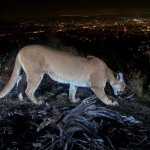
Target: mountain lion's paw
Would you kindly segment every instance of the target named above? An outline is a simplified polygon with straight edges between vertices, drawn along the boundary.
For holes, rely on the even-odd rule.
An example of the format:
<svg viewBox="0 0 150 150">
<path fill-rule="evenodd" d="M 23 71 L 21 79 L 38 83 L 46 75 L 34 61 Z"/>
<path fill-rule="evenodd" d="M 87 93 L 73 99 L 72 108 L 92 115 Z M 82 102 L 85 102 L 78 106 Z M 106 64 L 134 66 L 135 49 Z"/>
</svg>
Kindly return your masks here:
<svg viewBox="0 0 150 150">
<path fill-rule="evenodd" d="M 24 101 L 24 99 L 22 95 L 22 94 L 21 92 L 18 96 L 18 97 L 20 101 Z"/>
<path fill-rule="evenodd" d="M 116 101 L 115 101 L 111 104 L 114 106 L 119 106 L 119 103 Z"/>
<path fill-rule="evenodd" d="M 77 98 L 69 101 L 72 103 L 77 103 L 81 101 L 81 99 L 79 98 Z"/>
<path fill-rule="evenodd" d="M 43 100 L 40 100 L 39 103 L 39 105 L 41 105 L 45 103 Z"/>
</svg>

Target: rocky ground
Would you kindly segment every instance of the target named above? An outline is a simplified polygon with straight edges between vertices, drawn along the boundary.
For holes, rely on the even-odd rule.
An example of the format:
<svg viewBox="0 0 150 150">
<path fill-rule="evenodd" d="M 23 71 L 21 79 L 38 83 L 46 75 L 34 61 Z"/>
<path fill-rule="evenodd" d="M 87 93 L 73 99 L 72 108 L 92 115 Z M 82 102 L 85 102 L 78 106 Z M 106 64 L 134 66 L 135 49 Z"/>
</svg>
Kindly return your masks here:
<svg viewBox="0 0 150 150">
<path fill-rule="evenodd" d="M 89 88 L 78 88 L 77 97 L 81 97 L 81 101 L 77 104 L 72 104 L 68 99 L 68 92 L 69 86 L 49 80 L 48 82 L 42 82 L 37 91 L 36 92 L 36 97 L 45 101 L 45 104 L 41 106 L 36 106 L 29 101 L 25 95 L 25 97 L 23 102 L 18 99 L 16 89 L 15 87 L 4 99 L 1 99 L 0 104 L 0 150 L 26 150 L 37 149 L 41 150 L 50 149 L 82 149 L 87 150 L 92 149 L 124 150 L 128 149 L 129 150 L 143 150 L 150 149 L 150 101 L 143 98 L 138 98 L 130 92 L 122 97 L 114 97 L 112 90 L 109 86 L 105 89 L 110 99 L 118 101 L 120 105 L 118 107 L 106 106 L 97 98 L 93 99 L 91 104 L 84 104 L 83 108 L 75 111 L 73 110 L 79 107 L 84 99 L 92 96 L 93 94 Z M 95 110 L 92 112 L 95 116 L 88 116 L 87 114 L 91 110 Z M 131 121 L 125 121 L 124 116 L 125 116 Z M 68 124 L 64 125 L 66 121 Z M 67 116 L 68 114 L 73 116 Z M 70 118 L 71 122 L 68 121 Z"/>
</svg>

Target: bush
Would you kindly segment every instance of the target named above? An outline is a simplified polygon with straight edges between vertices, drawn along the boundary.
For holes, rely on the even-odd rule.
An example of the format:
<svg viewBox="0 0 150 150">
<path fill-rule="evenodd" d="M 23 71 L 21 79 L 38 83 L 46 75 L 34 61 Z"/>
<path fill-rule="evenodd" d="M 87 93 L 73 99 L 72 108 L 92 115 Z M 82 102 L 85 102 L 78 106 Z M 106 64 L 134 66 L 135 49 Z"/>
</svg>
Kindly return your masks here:
<svg viewBox="0 0 150 150">
<path fill-rule="evenodd" d="M 142 97 L 143 95 L 143 87 L 146 82 L 147 78 L 146 75 L 142 74 L 143 73 L 139 70 L 133 69 L 135 70 L 131 70 L 129 76 L 128 74 L 129 79 L 128 82 L 129 80 L 129 85 L 127 86 L 129 86 L 131 91 L 137 95 L 138 97 Z"/>
</svg>

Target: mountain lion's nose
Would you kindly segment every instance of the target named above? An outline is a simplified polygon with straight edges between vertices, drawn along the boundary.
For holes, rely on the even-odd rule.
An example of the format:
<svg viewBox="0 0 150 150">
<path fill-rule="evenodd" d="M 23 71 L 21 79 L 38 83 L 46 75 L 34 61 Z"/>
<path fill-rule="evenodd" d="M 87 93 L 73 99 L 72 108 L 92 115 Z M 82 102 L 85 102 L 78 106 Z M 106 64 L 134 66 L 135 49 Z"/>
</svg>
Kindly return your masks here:
<svg viewBox="0 0 150 150">
<path fill-rule="evenodd" d="M 123 93 L 123 91 L 117 91 L 118 95 L 122 95 Z"/>
</svg>

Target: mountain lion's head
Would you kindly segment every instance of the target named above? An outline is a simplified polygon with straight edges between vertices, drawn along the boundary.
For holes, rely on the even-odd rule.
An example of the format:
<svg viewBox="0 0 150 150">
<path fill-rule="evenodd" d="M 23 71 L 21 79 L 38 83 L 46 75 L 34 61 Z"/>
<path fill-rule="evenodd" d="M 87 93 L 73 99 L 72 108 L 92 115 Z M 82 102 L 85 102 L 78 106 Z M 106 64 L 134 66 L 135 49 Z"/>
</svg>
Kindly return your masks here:
<svg viewBox="0 0 150 150">
<path fill-rule="evenodd" d="M 126 86 L 126 85 L 123 79 L 123 74 L 121 73 L 119 73 L 116 78 L 116 81 L 112 86 L 114 90 L 114 94 L 117 95 L 122 95 Z"/>
</svg>

